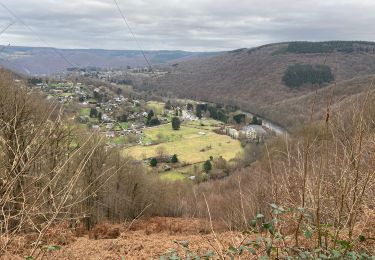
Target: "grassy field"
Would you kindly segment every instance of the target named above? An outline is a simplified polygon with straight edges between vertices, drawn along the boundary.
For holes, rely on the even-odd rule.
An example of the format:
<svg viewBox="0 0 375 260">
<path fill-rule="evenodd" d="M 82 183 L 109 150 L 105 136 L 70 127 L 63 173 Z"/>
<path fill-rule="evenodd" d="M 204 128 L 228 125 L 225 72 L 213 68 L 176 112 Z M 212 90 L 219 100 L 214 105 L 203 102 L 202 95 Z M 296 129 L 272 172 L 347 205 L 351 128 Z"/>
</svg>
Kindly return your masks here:
<svg viewBox="0 0 375 260">
<path fill-rule="evenodd" d="M 129 123 L 127 122 L 122 122 L 118 124 L 124 129 L 128 129 L 129 127 Z"/>
<path fill-rule="evenodd" d="M 181 127 L 181 129 L 177 131 L 173 130 L 172 131 L 171 124 L 166 124 L 158 127 L 152 128 L 145 130 L 145 135 L 143 143 L 153 142 L 151 143 L 160 142 L 170 142 L 179 141 L 183 139 L 198 133 L 197 129 L 189 127 Z"/>
<path fill-rule="evenodd" d="M 205 119 L 194 121 L 189 121 L 185 123 L 184 124 L 191 127 L 211 131 L 225 124 L 221 122 L 213 119 L 206 119 L 205 117 Z"/>
<path fill-rule="evenodd" d="M 79 114 L 82 116 L 89 116 L 90 114 L 90 108 L 81 108 Z"/>
<path fill-rule="evenodd" d="M 197 173 L 202 170 L 203 166 L 203 163 L 196 163 L 198 164 L 190 165 L 186 166 L 174 169 L 173 169 L 170 171 L 161 175 L 161 178 L 164 179 L 173 181 L 176 180 L 181 180 L 186 179 L 187 176 L 191 176 L 196 174 Z"/>
<path fill-rule="evenodd" d="M 63 96 L 67 97 L 72 96 L 75 94 L 73 93 L 62 93 L 58 96 Z"/>
<path fill-rule="evenodd" d="M 199 128 L 199 123 L 195 126 L 182 125 L 180 130 L 176 131 L 172 130 L 171 125 L 167 124 L 157 128 L 146 129 L 144 142 L 160 140 L 163 143 L 149 146 L 135 146 L 124 150 L 124 154 L 131 156 L 137 159 L 141 159 L 153 157 L 157 155 L 157 151 L 162 147 L 168 155 L 177 154 L 180 161 L 192 164 L 208 160 L 212 156 L 215 158 L 221 156 L 227 160 L 234 158 L 236 154 L 241 152 L 242 148 L 239 141 L 234 140 L 227 136 L 214 133 L 214 132 Z"/>
<path fill-rule="evenodd" d="M 186 179 L 186 175 L 185 177 L 182 173 L 174 171 L 172 171 L 170 172 L 164 173 L 160 175 L 160 178 L 163 180 L 167 180 L 171 181 L 182 180 Z"/>
</svg>

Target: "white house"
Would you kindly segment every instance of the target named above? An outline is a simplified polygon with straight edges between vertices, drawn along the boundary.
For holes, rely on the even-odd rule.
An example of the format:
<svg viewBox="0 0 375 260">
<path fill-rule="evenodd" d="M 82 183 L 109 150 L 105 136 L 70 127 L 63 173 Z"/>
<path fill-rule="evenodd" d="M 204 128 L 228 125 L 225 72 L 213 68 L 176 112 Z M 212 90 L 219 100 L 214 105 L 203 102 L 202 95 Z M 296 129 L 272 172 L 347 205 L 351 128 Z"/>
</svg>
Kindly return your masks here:
<svg viewBox="0 0 375 260">
<path fill-rule="evenodd" d="M 239 131 L 233 128 L 226 128 L 225 130 L 227 135 L 235 139 L 238 139 L 239 137 Z"/>
<path fill-rule="evenodd" d="M 112 131 L 107 131 L 106 133 L 106 137 L 109 138 L 114 138 L 115 137 L 115 133 Z"/>
<path fill-rule="evenodd" d="M 263 128 L 262 126 L 258 125 L 249 125 L 241 128 L 240 133 L 241 134 L 245 136 L 248 139 L 252 140 L 263 139 L 264 137 L 267 133 Z"/>
</svg>

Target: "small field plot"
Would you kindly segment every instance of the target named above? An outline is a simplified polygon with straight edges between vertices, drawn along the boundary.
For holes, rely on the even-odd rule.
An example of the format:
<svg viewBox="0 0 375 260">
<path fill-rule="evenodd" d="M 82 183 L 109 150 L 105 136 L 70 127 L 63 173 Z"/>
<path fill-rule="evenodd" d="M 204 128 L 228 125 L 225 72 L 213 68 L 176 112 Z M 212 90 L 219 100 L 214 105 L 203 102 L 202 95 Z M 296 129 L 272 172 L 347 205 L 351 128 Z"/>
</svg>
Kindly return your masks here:
<svg viewBox="0 0 375 260">
<path fill-rule="evenodd" d="M 177 172 L 173 171 L 175 172 L 169 172 L 161 174 L 160 177 L 163 180 L 175 181 L 178 180 L 184 180 L 186 179 L 186 175 L 185 177 L 182 173 Z"/>
<path fill-rule="evenodd" d="M 221 122 L 213 119 L 203 119 L 201 120 L 191 121 L 185 122 L 183 123 L 187 126 L 190 126 L 196 128 L 208 130 L 213 130 L 219 128 L 225 124 Z"/>
<path fill-rule="evenodd" d="M 181 162 L 185 162 L 191 164 L 208 160 L 212 156 L 215 158 L 221 156 L 227 160 L 234 158 L 236 154 L 242 151 L 242 148 L 239 141 L 232 139 L 228 136 L 217 134 L 211 131 L 188 126 L 182 125 L 180 130 L 176 131 L 172 130 L 170 123 L 157 128 L 146 129 L 144 143 L 154 140 L 158 140 L 162 143 L 155 145 L 144 146 L 140 145 L 125 149 L 124 154 L 140 160 L 145 158 L 149 158 L 157 156 L 157 152 L 163 149 L 168 155 L 176 154 Z"/>
<path fill-rule="evenodd" d="M 195 128 L 182 126 L 179 130 L 173 130 L 171 126 L 171 124 L 165 124 L 160 126 L 152 128 L 149 128 L 144 131 L 145 135 L 143 143 L 157 143 L 155 142 L 161 143 L 177 141 L 184 139 L 191 138 L 195 137 L 198 133 L 199 131 Z"/>
<path fill-rule="evenodd" d="M 165 173 L 163 173 L 160 175 L 161 179 L 170 180 L 172 181 L 177 180 L 182 180 L 187 179 L 187 177 L 195 175 L 200 172 L 201 172 L 203 167 L 203 163 L 199 163 L 191 165 L 173 169 L 172 170 Z"/>
<path fill-rule="evenodd" d="M 148 109 L 152 109 L 154 112 L 155 113 L 159 115 L 163 113 L 165 103 L 161 102 L 154 101 L 151 101 L 147 102 L 147 107 Z"/>
<path fill-rule="evenodd" d="M 83 116 L 89 116 L 90 114 L 90 108 L 81 108 L 79 112 L 80 115 Z"/>
</svg>

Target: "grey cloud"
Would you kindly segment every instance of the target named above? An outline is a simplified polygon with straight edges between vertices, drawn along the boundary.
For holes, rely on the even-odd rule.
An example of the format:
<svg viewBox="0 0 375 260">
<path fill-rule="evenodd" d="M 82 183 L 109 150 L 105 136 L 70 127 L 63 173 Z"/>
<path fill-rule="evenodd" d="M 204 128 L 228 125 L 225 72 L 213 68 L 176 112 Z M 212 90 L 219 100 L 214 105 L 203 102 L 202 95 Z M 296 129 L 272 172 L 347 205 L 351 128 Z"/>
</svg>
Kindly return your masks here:
<svg viewBox="0 0 375 260">
<path fill-rule="evenodd" d="M 333 39 L 350 40 L 375 40 L 375 15 L 375 1 L 366 0 L 317 0 L 313 1 L 293 0 L 156 0 L 117 0 L 128 21 L 144 49 L 175 49 L 207 51 L 224 50 L 255 46 L 267 43 L 292 40 L 329 40 Z M 7 6 L 37 32 L 48 45 L 63 48 L 96 48 L 119 49 L 138 49 L 124 24 L 112 0 L 1 0 Z M 35 46 L 46 45 L 18 22 L 0 37 L 0 44 Z M 15 19 L 0 6 L 0 27 L 6 26 L 9 22 Z"/>
</svg>

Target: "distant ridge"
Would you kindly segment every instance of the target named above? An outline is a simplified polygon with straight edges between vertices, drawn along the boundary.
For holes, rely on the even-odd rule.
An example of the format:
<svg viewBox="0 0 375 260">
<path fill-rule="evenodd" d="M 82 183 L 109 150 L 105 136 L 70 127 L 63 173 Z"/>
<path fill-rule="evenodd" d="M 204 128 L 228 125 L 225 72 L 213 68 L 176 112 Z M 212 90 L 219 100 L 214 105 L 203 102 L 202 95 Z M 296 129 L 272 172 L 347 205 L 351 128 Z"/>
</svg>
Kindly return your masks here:
<svg viewBox="0 0 375 260">
<path fill-rule="evenodd" d="M 56 48 L 48 47 L 3 46 L 0 46 L 0 49 L 3 49 L 0 54 L 0 66 L 25 74 L 52 74 L 64 71 L 71 66 L 55 52 Z M 124 68 L 129 67 L 147 66 L 141 52 L 137 50 L 116 50 L 94 49 L 57 49 L 60 53 L 66 57 L 73 63 L 80 67 L 116 68 Z M 155 51 L 144 51 L 152 65 L 195 59 L 195 58 L 212 56 L 218 54 L 214 52 L 191 52 L 176 50 L 159 50 Z"/>
</svg>

